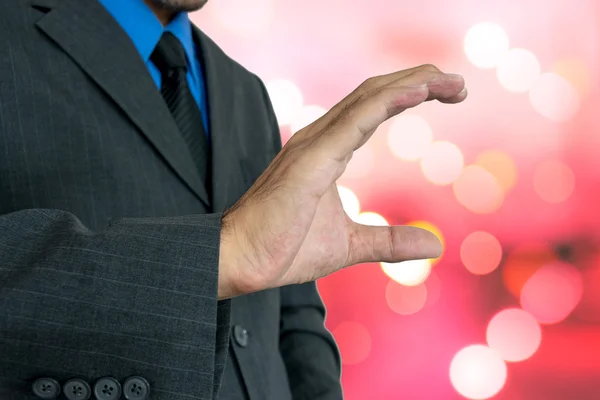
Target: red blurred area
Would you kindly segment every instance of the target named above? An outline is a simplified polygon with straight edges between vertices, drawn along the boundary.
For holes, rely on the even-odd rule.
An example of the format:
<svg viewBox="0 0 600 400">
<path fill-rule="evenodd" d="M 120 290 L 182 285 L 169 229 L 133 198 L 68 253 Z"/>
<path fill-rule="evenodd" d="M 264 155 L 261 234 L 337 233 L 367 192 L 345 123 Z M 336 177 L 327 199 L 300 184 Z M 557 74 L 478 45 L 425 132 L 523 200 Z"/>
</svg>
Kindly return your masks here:
<svg viewBox="0 0 600 400">
<path fill-rule="evenodd" d="M 290 117 L 281 127 L 283 143 L 321 110 L 330 108 L 368 77 L 431 62 L 446 71 L 464 75 L 470 96 L 462 105 L 426 104 L 405 114 L 413 117 L 403 121 L 386 123 L 354 156 L 339 183 L 356 195 L 349 210 L 377 213 L 392 225 L 417 221 L 443 238 L 445 250 L 421 288 L 407 290 L 391 279 L 377 263 L 347 269 L 318 282 L 328 312 L 327 325 L 339 341 L 344 360 L 343 382 L 346 399 L 463 399 L 450 380 L 450 366 L 457 352 L 471 345 L 485 343 L 488 323 L 500 310 L 520 307 L 522 290 L 529 284 L 536 300 L 547 298 L 551 311 L 563 307 L 570 290 L 559 280 L 532 278 L 545 267 L 557 262 L 567 263 L 581 281 L 581 296 L 558 323 L 542 326 L 540 347 L 525 361 L 508 363 L 506 384 L 494 398 L 512 400 L 600 400 L 600 189 L 600 118 L 600 3 L 596 0 L 514 0 L 491 2 L 472 0 L 371 1 L 307 0 L 300 2 L 268 0 L 214 0 L 192 18 L 233 57 L 269 83 L 283 79 L 298 91 L 289 95 L 269 91 L 279 116 Z M 520 324 L 510 320 L 502 328 L 518 339 Z M 488 234 L 470 241 L 464 240 L 478 231 Z"/>
<path fill-rule="evenodd" d="M 537 243 L 528 243 L 519 245 L 510 251 L 505 262 L 502 270 L 502 274 L 504 282 L 508 291 L 516 297 L 519 298 L 524 285 L 539 268 L 556 260 L 557 256 L 549 244 Z"/>
</svg>

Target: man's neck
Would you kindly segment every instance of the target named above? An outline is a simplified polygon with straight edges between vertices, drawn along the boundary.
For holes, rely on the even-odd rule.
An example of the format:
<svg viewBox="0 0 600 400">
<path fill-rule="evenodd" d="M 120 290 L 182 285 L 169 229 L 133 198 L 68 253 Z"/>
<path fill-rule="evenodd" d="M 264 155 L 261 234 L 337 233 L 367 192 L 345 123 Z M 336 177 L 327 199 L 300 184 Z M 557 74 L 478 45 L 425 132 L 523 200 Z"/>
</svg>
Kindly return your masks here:
<svg viewBox="0 0 600 400">
<path fill-rule="evenodd" d="M 162 24 L 164 26 L 165 26 L 172 20 L 175 15 L 175 12 L 167 9 L 161 8 L 155 5 L 153 1 L 149 0 L 144 0 L 144 1 L 153 12 Z"/>
</svg>

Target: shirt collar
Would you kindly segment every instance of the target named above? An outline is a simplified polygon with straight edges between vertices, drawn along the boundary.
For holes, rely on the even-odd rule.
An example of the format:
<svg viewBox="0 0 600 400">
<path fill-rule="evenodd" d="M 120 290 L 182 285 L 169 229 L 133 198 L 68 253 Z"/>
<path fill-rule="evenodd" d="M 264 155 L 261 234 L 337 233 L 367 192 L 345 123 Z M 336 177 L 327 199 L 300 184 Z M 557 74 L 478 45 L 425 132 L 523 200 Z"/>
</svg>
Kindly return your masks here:
<svg viewBox="0 0 600 400">
<path fill-rule="evenodd" d="M 148 6 L 141 0 L 99 0 L 128 35 L 137 49 L 144 62 L 148 62 L 152 53 L 164 31 L 169 31 L 179 39 L 183 46 L 189 63 L 195 59 L 195 47 L 193 39 L 191 25 L 187 13 L 183 12 L 176 15 L 174 19 L 164 28 L 161 23 Z"/>
</svg>

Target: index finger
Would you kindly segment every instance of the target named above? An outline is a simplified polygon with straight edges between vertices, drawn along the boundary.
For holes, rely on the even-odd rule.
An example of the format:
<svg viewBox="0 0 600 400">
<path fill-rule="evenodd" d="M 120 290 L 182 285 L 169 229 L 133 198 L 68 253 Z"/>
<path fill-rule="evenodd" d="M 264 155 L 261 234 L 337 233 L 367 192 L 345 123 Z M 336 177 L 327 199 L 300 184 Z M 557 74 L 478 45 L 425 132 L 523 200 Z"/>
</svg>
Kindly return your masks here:
<svg viewBox="0 0 600 400">
<path fill-rule="evenodd" d="M 351 103 L 346 105 L 335 115 L 330 115 L 329 123 L 316 133 L 320 137 L 313 143 L 331 157 L 340 160 L 344 160 L 367 141 L 379 125 L 388 119 L 427 100 L 436 99 L 452 99 L 452 101 L 462 101 L 466 95 L 464 91 L 464 80 L 459 76 L 443 74 L 432 79 L 424 79 L 418 75 L 410 79 L 406 78 L 400 79 L 381 88 L 377 88 L 358 97 Z"/>
</svg>

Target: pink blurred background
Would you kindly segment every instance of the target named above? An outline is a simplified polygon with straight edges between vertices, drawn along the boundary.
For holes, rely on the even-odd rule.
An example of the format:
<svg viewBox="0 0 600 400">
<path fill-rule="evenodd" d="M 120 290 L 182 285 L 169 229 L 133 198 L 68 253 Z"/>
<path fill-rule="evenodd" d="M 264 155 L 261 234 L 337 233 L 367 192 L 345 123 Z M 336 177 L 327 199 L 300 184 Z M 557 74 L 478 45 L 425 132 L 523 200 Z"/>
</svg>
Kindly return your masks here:
<svg viewBox="0 0 600 400">
<path fill-rule="evenodd" d="M 385 123 L 366 146 L 358 151 L 338 184 L 345 208 L 354 219 L 373 224 L 416 224 L 438 233 L 446 250 L 439 260 L 389 265 L 368 264 L 350 268 L 318 282 L 328 310 L 327 324 L 338 341 L 343 357 L 343 382 L 346 399 L 434 399 L 585 400 L 600 399 L 600 118 L 600 2 L 596 0 L 527 0 L 491 1 L 469 0 L 371 1 L 313 0 L 213 0 L 191 18 L 232 57 L 265 80 L 278 116 L 284 142 L 297 130 L 311 122 L 369 77 L 431 62 L 446 72 L 462 73 L 468 83 L 469 99 L 461 105 L 426 104 Z"/>
</svg>

